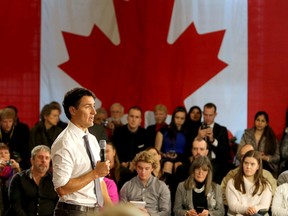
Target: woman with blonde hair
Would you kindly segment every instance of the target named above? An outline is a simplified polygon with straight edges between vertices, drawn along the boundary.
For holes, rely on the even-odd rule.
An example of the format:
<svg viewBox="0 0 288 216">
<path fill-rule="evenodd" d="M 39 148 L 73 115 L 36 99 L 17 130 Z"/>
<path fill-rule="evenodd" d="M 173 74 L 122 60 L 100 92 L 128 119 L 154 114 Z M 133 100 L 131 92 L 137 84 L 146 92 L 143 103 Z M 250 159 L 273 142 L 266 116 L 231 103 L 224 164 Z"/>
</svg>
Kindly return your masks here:
<svg viewBox="0 0 288 216">
<path fill-rule="evenodd" d="M 193 162 L 190 168 L 190 176 L 183 182 L 179 183 L 176 193 L 174 207 L 174 212 L 175 216 L 209 216 L 220 216 L 224 215 L 224 209 L 222 197 L 221 187 L 217 184 L 212 182 L 213 177 L 212 176 L 212 166 L 210 161 L 207 156 L 198 156 Z"/>
</svg>

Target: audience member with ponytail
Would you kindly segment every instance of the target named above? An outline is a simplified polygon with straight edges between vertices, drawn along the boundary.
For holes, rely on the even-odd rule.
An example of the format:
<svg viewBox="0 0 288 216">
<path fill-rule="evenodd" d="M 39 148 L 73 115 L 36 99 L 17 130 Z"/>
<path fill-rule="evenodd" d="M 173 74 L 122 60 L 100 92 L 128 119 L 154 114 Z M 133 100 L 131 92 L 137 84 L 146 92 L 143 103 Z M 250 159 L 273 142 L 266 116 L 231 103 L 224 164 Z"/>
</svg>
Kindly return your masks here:
<svg viewBox="0 0 288 216">
<path fill-rule="evenodd" d="M 258 150 L 261 154 L 261 158 L 263 162 L 263 168 L 271 172 L 276 179 L 278 175 L 278 165 L 280 160 L 279 145 L 276 138 L 275 134 L 273 130 L 269 124 L 269 117 L 267 113 L 263 111 L 260 111 L 256 113 L 254 120 L 254 125 L 252 128 L 246 129 L 242 137 L 239 145 L 238 150 L 244 145 L 248 143 L 252 144 L 255 150 Z"/>
</svg>

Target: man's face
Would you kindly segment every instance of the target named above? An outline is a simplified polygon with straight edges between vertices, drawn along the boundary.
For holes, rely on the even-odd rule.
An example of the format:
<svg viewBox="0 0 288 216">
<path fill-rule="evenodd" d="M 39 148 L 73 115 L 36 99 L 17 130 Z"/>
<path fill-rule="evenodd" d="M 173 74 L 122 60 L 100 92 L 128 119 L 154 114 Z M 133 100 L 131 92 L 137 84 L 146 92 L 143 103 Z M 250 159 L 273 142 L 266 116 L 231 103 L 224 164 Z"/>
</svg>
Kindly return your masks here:
<svg viewBox="0 0 288 216">
<path fill-rule="evenodd" d="M 136 170 L 139 178 L 141 181 L 147 181 L 150 177 L 153 170 L 152 165 L 152 164 L 144 162 L 137 162 L 136 166 Z"/>
<path fill-rule="evenodd" d="M 70 107 L 71 119 L 72 122 L 77 126 L 83 130 L 86 131 L 89 127 L 93 126 L 94 116 L 96 115 L 95 104 L 94 98 L 91 96 L 83 96 L 80 101 L 80 103 L 77 110 L 75 107 Z"/>
<path fill-rule="evenodd" d="M 213 124 L 214 122 L 214 120 L 217 114 L 215 111 L 216 110 L 212 107 L 213 108 L 209 108 L 205 107 L 203 112 L 204 122 L 209 125 Z"/>
<path fill-rule="evenodd" d="M 155 121 L 157 124 L 161 124 L 165 122 L 167 115 L 167 113 L 161 110 L 156 110 L 154 113 L 155 117 Z"/>
<path fill-rule="evenodd" d="M 2 160 L 9 161 L 10 159 L 10 153 L 8 149 L 1 149 L 0 152 L 0 157 Z"/>
<path fill-rule="evenodd" d="M 200 140 L 194 140 L 192 146 L 192 154 L 193 158 L 196 158 L 201 155 L 202 156 L 206 156 L 208 155 L 208 151 L 206 142 L 204 140 L 198 141 Z"/>
<path fill-rule="evenodd" d="M 60 113 L 58 109 L 51 110 L 51 112 L 49 115 L 45 116 L 44 117 L 45 121 L 51 125 L 54 126 L 56 126 L 59 121 Z"/>
<path fill-rule="evenodd" d="M 0 120 L 1 127 L 3 131 L 7 133 L 8 132 L 10 132 L 14 124 L 14 120 L 11 118 L 5 118 L 4 120 L 3 118 L 1 122 Z"/>
<path fill-rule="evenodd" d="M 48 171 L 50 164 L 51 156 L 50 158 L 50 153 L 46 151 L 42 150 L 41 150 L 34 156 L 35 157 L 30 159 L 30 160 L 32 167 L 33 171 L 35 171 L 39 173 L 44 174 Z"/>
<path fill-rule="evenodd" d="M 128 124 L 129 128 L 133 130 L 137 130 L 140 125 L 142 120 L 141 117 L 141 113 L 140 111 L 135 109 L 131 109 L 128 114 L 127 120 L 128 118 Z"/>
<path fill-rule="evenodd" d="M 110 110 L 111 116 L 114 120 L 120 120 L 123 115 L 124 114 L 121 106 L 117 105 L 113 105 Z"/>
</svg>

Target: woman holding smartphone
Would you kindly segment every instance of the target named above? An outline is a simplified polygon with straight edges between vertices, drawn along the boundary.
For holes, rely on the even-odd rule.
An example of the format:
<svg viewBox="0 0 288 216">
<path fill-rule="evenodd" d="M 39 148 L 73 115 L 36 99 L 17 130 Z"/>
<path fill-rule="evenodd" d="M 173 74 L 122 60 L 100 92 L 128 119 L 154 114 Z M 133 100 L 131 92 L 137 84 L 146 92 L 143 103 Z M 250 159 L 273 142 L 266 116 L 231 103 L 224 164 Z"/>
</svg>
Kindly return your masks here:
<svg viewBox="0 0 288 216">
<path fill-rule="evenodd" d="M 212 166 L 210 161 L 208 157 L 204 156 L 198 156 L 193 162 L 190 168 L 190 176 L 183 182 L 179 183 L 176 193 L 174 207 L 174 212 L 175 216 L 209 216 L 223 216 L 225 211 L 224 210 L 221 188 L 218 184 L 212 182 Z"/>
</svg>

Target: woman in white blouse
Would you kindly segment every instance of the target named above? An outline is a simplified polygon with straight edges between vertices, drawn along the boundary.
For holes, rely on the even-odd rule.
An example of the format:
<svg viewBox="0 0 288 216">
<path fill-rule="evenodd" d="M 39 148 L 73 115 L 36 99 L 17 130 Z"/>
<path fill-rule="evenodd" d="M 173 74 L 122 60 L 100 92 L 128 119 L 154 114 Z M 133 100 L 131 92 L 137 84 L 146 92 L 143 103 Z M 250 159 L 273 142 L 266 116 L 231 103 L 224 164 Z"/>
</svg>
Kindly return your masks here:
<svg viewBox="0 0 288 216">
<path fill-rule="evenodd" d="M 226 191 L 226 195 L 228 203 L 228 215 L 234 215 L 238 216 L 243 215 L 263 215 L 267 214 L 267 212 L 270 206 L 272 198 L 272 193 L 271 186 L 267 179 L 263 177 L 262 172 L 262 161 L 260 153 L 257 151 L 251 150 L 246 153 L 243 158 L 238 172 L 235 177 L 229 180 L 227 184 Z"/>
<path fill-rule="evenodd" d="M 275 216 L 287 216 L 288 208 L 288 183 L 284 183 L 277 187 L 275 192 L 272 204 L 272 215 Z"/>
</svg>

